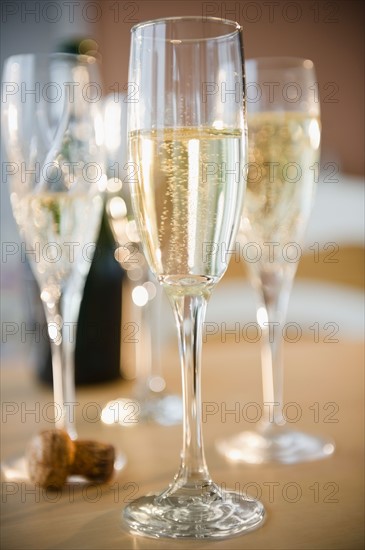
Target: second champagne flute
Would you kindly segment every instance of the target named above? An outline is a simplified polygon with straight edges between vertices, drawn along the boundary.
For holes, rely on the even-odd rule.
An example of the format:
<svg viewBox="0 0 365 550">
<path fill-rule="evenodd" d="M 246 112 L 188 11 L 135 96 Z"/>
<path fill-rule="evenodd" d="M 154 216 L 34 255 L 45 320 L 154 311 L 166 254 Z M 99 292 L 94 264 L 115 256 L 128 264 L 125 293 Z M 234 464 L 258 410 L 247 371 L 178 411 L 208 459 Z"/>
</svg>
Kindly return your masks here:
<svg viewBox="0 0 365 550">
<path fill-rule="evenodd" d="M 258 296 L 257 321 L 262 333 L 261 354 L 264 408 L 266 415 L 256 431 L 243 432 L 229 439 L 217 441 L 218 450 L 229 459 L 235 462 L 261 463 L 266 462 L 292 463 L 328 457 L 334 450 L 334 445 L 329 439 L 308 434 L 287 427 L 283 411 L 283 365 L 282 356 L 283 332 L 290 292 L 298 263 L 304 232 L 310 215 L 315 189 L 315 166 L 319 158 L 320 134 L 320 115 L 319 104 L 314 93 L 316 84 L 313 62 L 307 59 L 280 57 L 248 60 L 246 64 L 248 119 L 249 157 L 250 168 L 241 235 L 243 241 L 259 249 L 259 259 L 247 263 L 251 283 Z"/>
<path fill-rule="evenodd" d="M 200 375 L 202 328 L 207 302 L 214 287 L 226 271 L 227 261 L 224 253 L 235 238 L 241 213 L 245 182 L 243 176 L 246 142 L 243 98 L 243 55 L 241 29 L 237 23 L 213 18 L 182 17 L 164 19 L 143 23 L 133 28 L 129 78 L 132 93 L 128 120 L 130 153 L 135 175 L 132 185 L 132 198 L 135 216 L 147 260 L 152 271 L 164 288 L 173 308 L 178 332 L 184 404 L 183 443 L 180 467 L 171 485 L 160 494 L 144 496 L 129 504 L 124 511 L 124 519 L 133 532 L 154 537 L 212 539 L 232 536 L 258 527 L 263 521 L 264 509 L 261 503 L 238 494 L 224 491 L 213 482 L 208 471 L 204 455 L 201 416 L 201 379 Z"/>
<path fill-rule="evenodd" d="M 127 94 L 113 94 L 108 95 L 103 102 L 103 113 L 108 176 L 106 209 L 113 234 L 118 247 L 115 256 L 124 272 L 122 299 L 122 325 L 128 327 L 138 326 L 138 338 L 127 336 L 121 350 L 121 362 L 123 374 L 126 378 L 136 378 L 136 383 L 131 395 L 118 398 L 106 404 L 102 412 L 103 421 L 108 422 L 112 418 L 121 425 L 128 425 L 130 402 L 134 403 L 138 423 L 152 421 L 165 425 L 178 424 L 182 422 L 182 401 L 180 395 L 166 395 L 160 355 L 160 342 L 161 334 L 159 330 L 162 290 L 149 269 L 143 254 L 132 211 L 128 181 L 135 168 L 128 163 L 127 130 L 127 108 L 129 99 Z M 116 406 L 118 411 L 115 416 Z"/>
<path fill-rule="evenodd" d="M 14 216 L 27 247 L 33 272 L 38 283 L 47 321 L 48 334 L 51 342 L 55 417 L 55 428 L 66 431 L 71 439 L 76 439 L 74 363 L 75 332 L 85 280 L 89 270 L 98 231 L 103 204 L 102 191 L 105 185 L 102 122 L 97 93 L 101 90 L 99 73 L 96 61 L 93 57 L 73 54 L 56 53 L 48 55 L 23 54 L 8 58 L 4 68 L 3 81 L 6 92 L 2 106 L 2 128 L 8 160 L 18 169 L 13 171 L 10 195 Z M 5 475 L 27 478 L 24 459 L 4 467 Z"/>
</svg>

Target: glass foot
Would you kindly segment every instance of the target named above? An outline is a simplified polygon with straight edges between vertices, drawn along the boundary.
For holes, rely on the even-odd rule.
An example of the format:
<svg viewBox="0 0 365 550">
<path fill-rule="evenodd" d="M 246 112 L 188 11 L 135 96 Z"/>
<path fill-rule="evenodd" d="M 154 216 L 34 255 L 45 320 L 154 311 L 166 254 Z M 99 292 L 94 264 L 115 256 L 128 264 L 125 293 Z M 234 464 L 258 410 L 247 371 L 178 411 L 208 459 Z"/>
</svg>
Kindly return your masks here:
<svg viewBox="0 0 365 550">
<path fill-rule="evenodd" d="M 27 465 L 27 461 L 25 456 L 17 456 L 1 463 L 1 477 L 3 481 L 30 482 Z M 115 458 L 114 465 L 114 471 L 113 478 L 119 474 L 119 472 L 123 470 L 127 462 L 126 455 L 118 450 Z M 67 478 L 67 484 L 84 485 L 92 483 L 91 481 L 84 477 L 79 475 L 72 475 Z"/>
<path fill-rule="evenodd" d="M 102 410 L 101 419 L 104 423 L 109 424 L 117 423 L 124 427 L 132 427 L 142 422 L 155 422 L 161 425 L 168 426 L 176 425 L 182 423 L 183 412 L 182 401 L 181 397 L 177 395 L 163 395 L 150 394 L 140 397 L 125 397 L 114 400 L 107 403 Z"/>
<path fill-rule="evenodd" d="M 291 430 L 285 427 L 278 426 L 274 429 L 261 432 L 246 431 L 230 438 L 219 440 L 216 443 L 216 448 L 224 457 L 233 462 L 241 462 L 255 464 L 273 462 L 285 464 L 293 464 L 301 462 L 317 460 L 326 458 L 333 454 L 335 447 L 334 442 L 329 438 L 314 436 L 301 432 Z"/>
<path fill-rule="evenodd" d="M 155 538 L 165 537 L 179 539 L 221 539 L 243 534 L 259 527 L 264 523 L 265 513 L 263 505 L 258 501 L 234 492 L 219 491 L 219 495 L 210 493 L 199 497 L 186 495 L 163 497 L 159 495 L 148 495 L 135 500 L 126 507 L 122 517 L 132 533 Z"/>
<path fill-rule="evenodd" d="M 146 420 L 152 420 L 161 425 L 167 426 L 181 424 L 183 416 L 183 406 L 181 397 L 177 395 L 164 395 L 160 396 L 152 396 L 144 401 L 141 402 L 141 408 L 142 418 L 146 417 Z"/>
</svg>

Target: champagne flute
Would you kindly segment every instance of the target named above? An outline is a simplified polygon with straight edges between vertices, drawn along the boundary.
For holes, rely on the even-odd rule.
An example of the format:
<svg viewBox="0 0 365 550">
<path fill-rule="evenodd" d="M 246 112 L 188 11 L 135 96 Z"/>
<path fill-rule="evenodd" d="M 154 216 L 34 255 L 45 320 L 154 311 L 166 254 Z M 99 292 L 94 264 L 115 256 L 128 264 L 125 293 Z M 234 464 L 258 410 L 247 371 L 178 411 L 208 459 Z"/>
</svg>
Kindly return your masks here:
<svg viewBox="0 0 365 550">
<path fill-rule="evenodd" d="M 13 168 L 10 184 L 10 197 L 14 216 L 27 248 L 31 267 L 39 286 L 41 300 L 44 306 L 51 345 L 56 428 L 65 430 L 72 439 L 76 439 L 74 364 L 75 330 L 85 281 L 90 266 L 99 228 L 103 203 L 102 192 L 106 179 L 103 167 L 103 145 L 102 122 L 98 102 L 101 85 L 96 60 L 89 56 L 57 53 L 48 55 L 23 54 L 6 59 L 3 76 L 2 130 L 8 160 Z M 16 462 L 22 470 L 24 459 Z"/>
<path fill-rule="evenodd" d="M 124 418 L 129 416 L 126 411 L 132 401 L 137 409 L 138 423 L 152 421 L 165 425 L 182 423 L 182 401 L 180 395 L 167 395 L 164 391 L 166 386 L 161 366 L 159 332 L 158 328 L 161 307 L 162 291 L 149 269 L 143 253 L 133 217 L 128 182 L 133 167 L 128 163 L 127 132 L 127 114 L 128 98 L 127 94 L 114 94 L 107 95 L 103 101 L 103 111 L 106 153 L 107 157 L 107 211 L 110 225 L 118 247 L 115 257 L 125 271 L 125 276 L 123 281 L 122 318 L 123 325 L 132 322 L 138 324 L 138 337 L 135 342 L 127 341 L 123 342 L 121 353 L 121 363 L 124 376 L 136 378 L 136 386 L 132 395 L 121 397 L 107 403 L 102 412 L 102 420 L 108 422 L 112 419 L 125 427 Z"/>
<path fill-rule="evenodd" d="M 207 302 L 213 288 L 227 269 L 227 256 L 223 252 L 236 237 L 241 212 L 244 189 L 243 169 L 246 145 L 244 107 L 242 98 L 243 74 L 243 58 L 241 28 L 237 23 L 213 18 L 177 17 L 141 23 L 132 29 L 129 85 L 136 101 L 129 106 L 128 124 L 130 156 L 135 168 L 131 194 L 135 217 L 148 264 L 165 291 L 173 308 L 178 332 L 183 392 L 183 445 L 180 467 L 171 485 L 160 494 L 144 496 L 129 504 L 124 511 L 124 519 L 132 532 L 153 537 L 214 539 L 232 536 L 258 527 L 263 522 L 264 508 L 260 502 L 238 494 L 224 491 L 213 482 L 207 469 L 203 445 L 201 415 L 201 379 L 200 375 L 202 328 Z"/>
<path fill-rule="evenodd" d="M 231 438 L 217 441 L 217 449 L 233 462 L 262 463 L 266 462 L 293 463 L 323 458 L 333 453 L 335 444 L 325 437 L 319 437 L 287 428 L 283 412 L 283 370 L 282 353 L 283 331 L 289 298 L 301 250 L 300 246 L 310 213 L 315 189 L 315 164 L 319 159 L 320 137 L 320 106 L 315 94 L 316 79 L 313 62 L 307 59 L 280 57 L 247 60 L 246 66 L 249 154 L 250 168 L 241 231 L 243 243 L 254 243 L 259 251 L 258 261 L 247 261 L 250 281 L 258 296 L 257 321 L 262 331 L 261 361 L 262 365 L 263 397 L 265 415 L 257 431 L 245 431 Z"/>
</svg>

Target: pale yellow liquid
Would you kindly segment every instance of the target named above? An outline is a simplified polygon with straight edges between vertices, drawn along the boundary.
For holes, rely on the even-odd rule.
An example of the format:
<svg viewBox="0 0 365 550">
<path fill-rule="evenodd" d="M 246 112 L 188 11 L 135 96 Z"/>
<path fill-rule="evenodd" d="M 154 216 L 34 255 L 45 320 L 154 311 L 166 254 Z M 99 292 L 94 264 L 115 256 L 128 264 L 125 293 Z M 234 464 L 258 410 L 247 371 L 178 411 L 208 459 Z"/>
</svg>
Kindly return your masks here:
<svg viewBox="0 0 365 550">
<path fill-rule="evenodd" d="M 257 242 L 263 249 L 263 260 L 269 248 L 261 245 L 265 242 L 278 242 L 282 246 L 289 242 L 294 241 L 300 245 L 310 212 L 315 188 L 315 174 L 314 163 L 319 160 L 320 124 L 318 118 L 295 112 L 278 113 L 272 112 L 264 112 L 249 115 L 248 121 L 249 162 L 250 166 L 244 210 L 244 217 L 249 221 L 246 239 Z M 272 165 L 271 172 L 268 163 L 278 163 L 277 167 Z M 289 163 L 295 163 L 295 167 L 289 168 Z"/>
<path fill-rule="evenodd" d="M 138 165 L 138 174 L 132 188 L 132 196 L 137 222 L 143 237 L 145 252 L 152 271 L 165 283 L 188 286 L 216 280 L 223 274 L 227 266 L 224 250 L 229 247 L 234 238 L 242 205 L 242 198 L 245 185 L 242 172 L 244 162 L 241 131 L 227 131 L 208 128 L 180 128 L 135 132 L 130 135 L 131 159 Z"/>
<path fill-rule="evenodd" d="M 18 202 L 14 200 L 13 206 L 15 217 L 25 239 L 30 262 L 41 287 L 66 281 L 77 263 L 86 262 L 90 263 L 100 221 L 102 201 L 100 196 L 91 197 L 85 193 L 41 193 L 28 195 Z"/>
</svg>

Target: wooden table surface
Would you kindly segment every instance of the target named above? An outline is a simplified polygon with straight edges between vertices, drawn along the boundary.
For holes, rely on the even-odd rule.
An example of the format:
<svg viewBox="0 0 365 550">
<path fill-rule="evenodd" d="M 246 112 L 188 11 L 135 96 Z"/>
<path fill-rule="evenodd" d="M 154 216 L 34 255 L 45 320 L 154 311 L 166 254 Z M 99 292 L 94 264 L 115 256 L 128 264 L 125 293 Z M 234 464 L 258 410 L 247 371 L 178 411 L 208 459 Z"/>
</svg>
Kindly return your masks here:
<svg viewBox="0 0 365 550">
<path fill-rule="evenodd" d="M 262 528 L 247 535 L 214 543 L 148 539 L 129 535 L 124 529 L 121 520 L 121 512 L 126 502 L 148 492 L 164 489 L 171 480 L 178 466 L 181 441 L 181 426 L 166 427 L 139 422 L 128 427 L 102 424 L 96 417 L 97 413 L 109 399 L 131 395 L 133 385 L 129 381 L 77 389 L 77 411 L 79 437 L 92 437 L 111 442 L 123 449 L 128 458 L 128 465 L 111 484 L 73 489 L 66 487 L 55 494 L 41 491 L 30 484 L 2 479 L 2 515 L 1 548 L 8 550 L 35 549 L 171 549 L 175 548 L 256 549 L 361 549 L 364 543 L 363 524 L 364 407 L 363 342 L 316 343 L 302 339 L 285 347 L 285 399 L 288 414 L 299 416 L 293 427 L 314 433 L 332 436 L 337 446 L 334 456 L 325 460 L 289 466 L 269 465 L 254 466 L 230 465 L 215 452 L 214 441 L 220 436 L 233 434 L 256 424 L 249 421 L 249 416 L 260 410 L 261 394 L 258 344 L 238 343 L 228 337 L 225 344 L 214 341 L 204 344 L 203 361 L 203 400 L 206 411 L 213 402 L 216 413 L 206 416 L 204 424 L 206 455 L 213 479 L 219 484 L 260 496 L 267 510 L 267 521 Z M 38 384 L 30 370 L 15 364 L 8 364 L 2 371 L 2 458 L 22 453 L 29 438 L 42 429 L 49 428 L 47 403 L 53 398 L 50 390 Z M 169 392 L 180 392 L 180 383 L 177 350 L 172 346 L 164 352 L 164 366 Z M 226 412 L 235 408 L 238 401 L 241 412 L 239 418 Z"/>
</svg>

